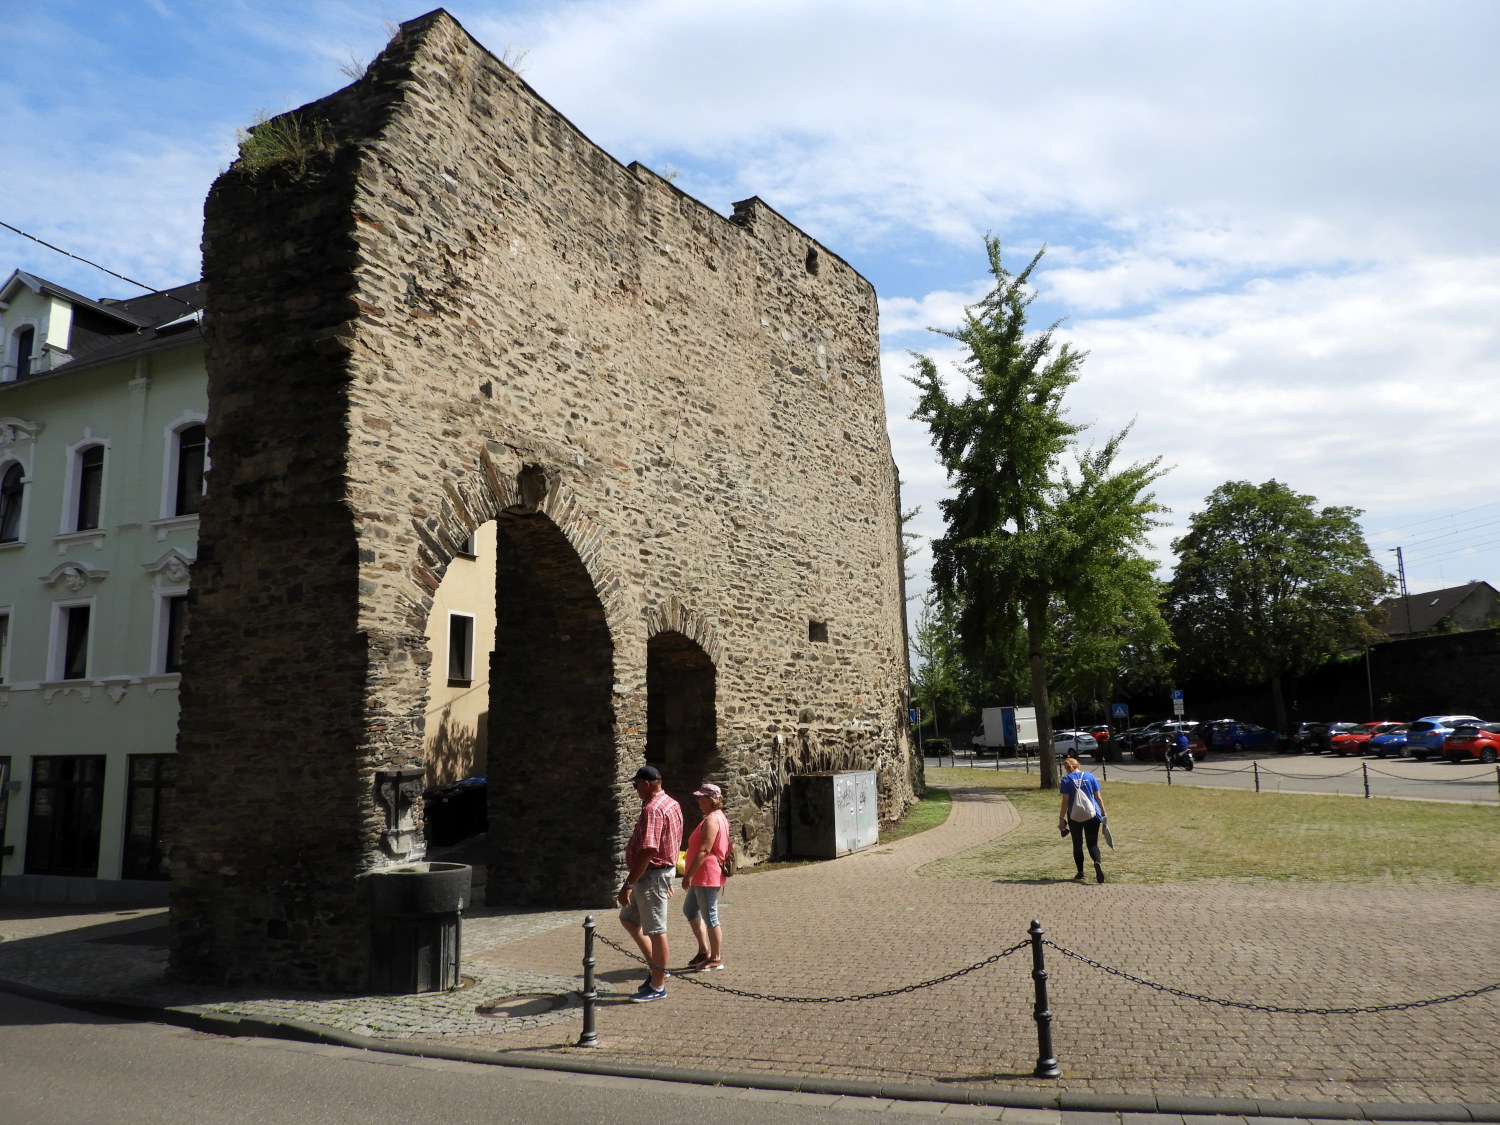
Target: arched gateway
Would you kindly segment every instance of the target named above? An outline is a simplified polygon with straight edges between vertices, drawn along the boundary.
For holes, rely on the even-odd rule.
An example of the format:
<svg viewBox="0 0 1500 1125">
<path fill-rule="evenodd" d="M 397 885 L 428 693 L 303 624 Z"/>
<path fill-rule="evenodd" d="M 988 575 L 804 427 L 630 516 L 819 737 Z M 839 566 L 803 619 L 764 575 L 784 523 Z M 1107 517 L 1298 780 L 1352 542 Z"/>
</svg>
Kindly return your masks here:
<svg viewBox="0 0 1500 1125">
<path fill-rule="evenodd" d="M 753 860 L 777 851 L 779 796 L 790 774 L 809 769 L 875 769 L 886 818 L 909 805 L 921 771 L 905 733 L 905 668 L 897 485 L 885 430 L 873 289 L 844 263 L 754 199 L 725 219 L 639 165 L 619 166 L 440 11 L 407 23 L 358 83 L 279 120 L 291 142 L 221 176 L 207 202 L 204 239 L 212 472 L 203 511 L 182 690 L 179 811 L 172 847 L 172 969 L 184 977 L 352 990 L 366 985 L 369 921 L 360 876 L 422 852 L 412 801 L 422 785 L 428 610 L 445 568 L 477 526 L 497 522 L 496 626 L 488 725 L 492 904 L 606 905 L 637 802 L 626 781 L 644 759 L 659 760 L 677 796 L 709 777 L 722 786 L 741 850 Z"/>
</svg>

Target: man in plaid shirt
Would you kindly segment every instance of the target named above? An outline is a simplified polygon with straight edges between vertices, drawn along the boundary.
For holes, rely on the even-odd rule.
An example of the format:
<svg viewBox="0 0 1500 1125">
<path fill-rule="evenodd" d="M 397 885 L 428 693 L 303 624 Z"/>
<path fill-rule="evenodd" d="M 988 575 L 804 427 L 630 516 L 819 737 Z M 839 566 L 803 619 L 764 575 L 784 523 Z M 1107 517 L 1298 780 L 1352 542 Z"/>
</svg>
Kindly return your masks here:
<svg viewBox="0 0 1500 1125">
<path fill-rule="evenodd" d="M 667 904 L 673 893 L 673 879 L 682 838 L 682 816 L 679 804 L 663 791 L 660 771 L 648 764 L 639 769 L 632 780 L 643 805 L 626 849 L 627 877 L 618 894 L 621 924 L 636 942 L 649 966 L 648 977 L 631 999 L 635 1002 L 648 1002 L 666 997 L 665 972 L 668 963 Z"/>
</svg>

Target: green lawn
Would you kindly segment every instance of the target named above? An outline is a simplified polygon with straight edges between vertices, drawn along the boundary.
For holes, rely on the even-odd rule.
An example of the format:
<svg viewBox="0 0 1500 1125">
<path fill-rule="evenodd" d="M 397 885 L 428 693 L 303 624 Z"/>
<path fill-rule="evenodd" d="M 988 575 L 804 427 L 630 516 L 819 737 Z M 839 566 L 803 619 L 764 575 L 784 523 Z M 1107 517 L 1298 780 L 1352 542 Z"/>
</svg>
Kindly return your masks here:
<svg viewBox="0 0 1500 1125">
<path fill-rule="evenodd" d="M 1219 878 L 1420 882 L 1492 884 L 1500 880 L 1500 808 L 1456 804 L 1206 789 L 1197 787 L 1125 783 L 1103 786 L 1103 797 L 1116 847 L 1103 846 L 1105 869 L 1112 879 L 1151 883 Z M 1021 814 L 1021 827 L 996 842 L 927 865 L 923 873 L 1019 882 L 1050 881 L 1073 874 L 1070 842 L 1056 831 L 1060 795 L 1037 789 L 1037 774 L 943 768 L 927 769 L 929 783 L 948 787 L 984 785 L 1003 789 Z"/>
<path fill-rule="evenodd" d="M 898 824 L 880 833 L 880 843 L 886 844 L 938 826 L 945 822 L 951 809 L 951 796 L 947 790 L 929 784 L 926 793 L 908 812 L 905 818 Z"/>
</svg>

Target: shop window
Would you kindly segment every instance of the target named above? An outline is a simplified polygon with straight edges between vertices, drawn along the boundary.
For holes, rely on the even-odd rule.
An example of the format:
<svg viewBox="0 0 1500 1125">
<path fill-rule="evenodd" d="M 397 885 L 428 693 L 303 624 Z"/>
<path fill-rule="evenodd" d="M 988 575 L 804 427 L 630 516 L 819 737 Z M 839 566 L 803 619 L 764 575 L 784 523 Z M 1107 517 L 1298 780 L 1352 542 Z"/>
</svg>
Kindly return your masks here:
<svg viewBox="0 0 1500 1125">
<path fill-rule="evenodd" d="M 176 754 L 155 754 L 151 755 L 131 755 L 128 760 L 128 778 L 125 837 L 122 864 L 122 878 L 160 880 L 168 879 L 164 861 L 163 827 L 171 813 L 176 783 Z"/>
<path fill-rule="evenodd" d="M 95 877 L 97 873 L 104 790 L 105 760 L 103 756 L 33 757 L 25 868 L 28 874 Z"/>
</svg>

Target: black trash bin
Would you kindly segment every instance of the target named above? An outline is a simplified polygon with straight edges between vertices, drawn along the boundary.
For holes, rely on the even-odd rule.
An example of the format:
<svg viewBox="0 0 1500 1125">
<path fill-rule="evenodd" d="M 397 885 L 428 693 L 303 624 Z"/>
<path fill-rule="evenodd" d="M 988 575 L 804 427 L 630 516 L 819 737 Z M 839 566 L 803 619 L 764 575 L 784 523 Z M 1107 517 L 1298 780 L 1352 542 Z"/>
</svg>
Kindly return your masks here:
<svg viewBox="0 0 1500 1125">
<path fill-rule="evenodd" d="M 372 914 L 372 950 L 369 987 L 378 992 L 408 994 L 455 989 L 460 984 L 461 914 L 470 894 L 472 868 L 464 864 L 421 861 L 367 874 Z"/>
</svg>

